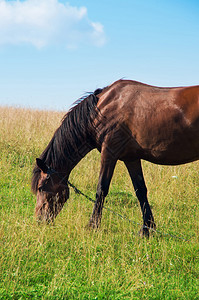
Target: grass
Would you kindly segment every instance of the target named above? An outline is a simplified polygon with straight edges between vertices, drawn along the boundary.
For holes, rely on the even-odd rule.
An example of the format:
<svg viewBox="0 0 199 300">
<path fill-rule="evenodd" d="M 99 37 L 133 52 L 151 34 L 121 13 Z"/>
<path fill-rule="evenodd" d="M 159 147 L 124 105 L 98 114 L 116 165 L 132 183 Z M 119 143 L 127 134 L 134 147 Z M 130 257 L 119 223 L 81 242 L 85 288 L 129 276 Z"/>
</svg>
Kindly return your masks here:
<svg viewBox="0 0 199 300">
<path fill-rule="evenodd" d="M 45 148 L 53 133 L 60 123 L 63 113 L 38 111 L 1 107 L 0 112 L 0 232 L 0 299 L 173 299 L 198 299 L 199 273 L 199 214 L 198 205 L 199 193 L 198 174 L 199 162 L 176 167 L 165 167 L 143 162 L 143 167 L 149 194 L 149 200 L 153 210 L 157 228 L 161 233 L 154 234 L 149 240 L 141 239 L 138 235 L 139 227 L 136 223 L 141 223 L 141 212 L 125 167 L 120 161 L 117 165 L 107 199 L 106 206 L 131 219 L 132 223 L 123 220 L 104 209 L 101 228 L 96 232 L 87 230 L 86 225 L 92 210 L 92 204 L 72 191 L 69 199 L 63 210 L 57 218 L 55 224 L 48 226 L 36 224 L 34 217 L 34 210 L 36 199 L 30 190 L 30 182 L 32 169 L 36 158 Z M 99 170 L 100 154 L 94 151 L 86 156 L 72 172 L 70 179 L 77 187 L 90 196 L 94 198 Z M 170 235 L 185 238 L 180 239 Z"/>
</svg>

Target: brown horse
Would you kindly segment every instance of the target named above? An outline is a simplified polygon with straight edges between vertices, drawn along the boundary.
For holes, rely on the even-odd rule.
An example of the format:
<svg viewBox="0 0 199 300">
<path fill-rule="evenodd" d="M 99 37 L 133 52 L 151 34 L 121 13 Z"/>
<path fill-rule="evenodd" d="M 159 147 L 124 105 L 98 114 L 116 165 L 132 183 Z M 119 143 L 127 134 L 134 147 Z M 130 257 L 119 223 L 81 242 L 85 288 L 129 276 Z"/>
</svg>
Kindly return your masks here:
<svg viewBox="0 0 199 300">
<path fill-rule="evenodd" d="M 199 86 L 170 88 L 163 88 L 151 86 L 134 81 L 126 80 L 120 80 L 103 89 L 99 89 L 80 101 L 65 116 L 61 125 L 56 131 L 47 147 L 41 155 L 33 171 L 32 189 L 37 195 L 36 215 L 38 219 L 49 221 L 53 220 L 62 208 L 69 196 L 68 179 L 70 172 L 87 153 L 96 147 L 101 153 L 101 167 L 97 189 L 96 200 L 89 224 L 92 228 L 97 228 L 101 222 L 103 204 L 106 197 L 117 160 L 123 161 L 127 168 L 140 204 L 143 216 L 143 234 L 149 235 L 149 228 L 155 229 L 154 218 L 147 197 L 147 190 L 143 176 L 141 164 L 141 159 L 157 164 L 168 165 L 176 165 L 188 163 L 199 159 Z"/>
</svg>

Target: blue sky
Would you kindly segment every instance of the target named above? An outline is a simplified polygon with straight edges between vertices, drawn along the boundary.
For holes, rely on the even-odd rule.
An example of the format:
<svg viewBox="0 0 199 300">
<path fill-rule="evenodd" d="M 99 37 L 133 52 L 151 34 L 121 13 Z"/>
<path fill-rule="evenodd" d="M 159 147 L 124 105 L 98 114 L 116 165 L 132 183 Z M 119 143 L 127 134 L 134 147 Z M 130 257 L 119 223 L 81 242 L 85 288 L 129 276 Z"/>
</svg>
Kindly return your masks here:
<svg viewBox="0 0 199 300">
<path fill-rule="evenodd" d="M 131 79 L 154 85 L 167 86 L 198 85 L 199 81 L 199 1 L 170 0 L 164 1 L 148 0 L 102 0 L 98 1 L 88 0 L 61 1 L 55 0 L 36 0 L 10 1 L 0 0 L 0 105 L 14 105 L 20 107 L 61 110 L 67 110 L 71 104 L 85 93 L 110 84 L 114 81 L 121 78 Z"/>
</svg>

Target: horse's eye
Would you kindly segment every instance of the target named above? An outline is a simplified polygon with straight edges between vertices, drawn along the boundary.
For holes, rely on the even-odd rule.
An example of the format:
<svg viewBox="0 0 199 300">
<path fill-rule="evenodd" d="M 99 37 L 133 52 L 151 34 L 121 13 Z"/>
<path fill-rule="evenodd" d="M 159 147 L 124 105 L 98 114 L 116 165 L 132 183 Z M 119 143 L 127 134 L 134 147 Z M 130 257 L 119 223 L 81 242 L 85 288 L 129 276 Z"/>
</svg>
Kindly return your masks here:
<svg viewBox="0 0 199 300">
<path fill-rule="evenodd" d="M 50 174 L 47 174 L 46 179 L 48 180 L 50 178 Z"/>
</svg>

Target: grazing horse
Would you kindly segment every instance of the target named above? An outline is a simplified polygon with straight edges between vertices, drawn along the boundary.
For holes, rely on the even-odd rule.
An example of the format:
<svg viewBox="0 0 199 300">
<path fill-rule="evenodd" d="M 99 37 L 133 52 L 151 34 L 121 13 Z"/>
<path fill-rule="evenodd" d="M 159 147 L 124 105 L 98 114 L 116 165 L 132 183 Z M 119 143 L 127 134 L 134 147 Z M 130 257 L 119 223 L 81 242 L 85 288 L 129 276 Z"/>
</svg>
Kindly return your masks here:
<svg viewBox="0 0 199 300">
<path fill-rule="evenodd" d="M 199 159 L 199 86 L 168 88 L 156 87 L 129 80 L 120 80 L 103 89 L 98 89 L 94 92 L 77 103 L 65 116 L 60 126 L 55 132 L 49 144 L 38 159 L 33 171 L 32 184 L 32 190 L 37 196 L 36 215 L 39 220 L 52 221 L 62 208 L 69 196 L 68 179 L 71 171 L 88 152 L 96 147 L 101 153 L 101 166 L 96 195 L 96 200 L 91 218 L 89 222 L 90 227 L 96 228 L 100 225 L 104 200 L 108 193 L 110 183 L 117 160 L 123 161 L 127 168 L 135 190 L 136 195 L 140 203 L 143 217 L 143 226 L 142 231 L 144 235 L 149 235 L 149 228 L 156 228 L 152 212 L 147 197 L 147 190 L 144 179 L 141 164 L 141 159 L 157 164 L 168 165 L 176 165 L 188 163 Z"/>
</svg>

